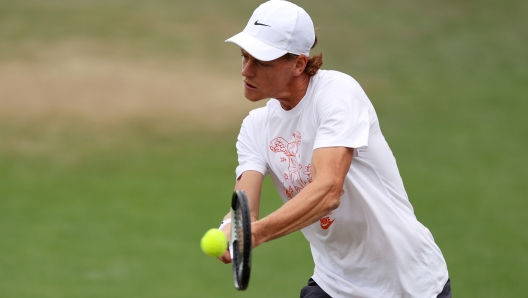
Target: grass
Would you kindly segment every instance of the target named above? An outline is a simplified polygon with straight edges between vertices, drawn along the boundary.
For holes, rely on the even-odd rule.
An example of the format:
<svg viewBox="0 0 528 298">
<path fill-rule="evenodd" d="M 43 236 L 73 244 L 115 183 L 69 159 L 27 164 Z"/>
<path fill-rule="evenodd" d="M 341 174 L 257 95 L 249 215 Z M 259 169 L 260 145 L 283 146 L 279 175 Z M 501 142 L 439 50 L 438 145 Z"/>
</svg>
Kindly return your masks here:
<svg viewBox="0 0 528 298">
<path fill-rule="evenodd" d="M 189 136 L 149 133 L 138 136 L 135 130 L 132 137 L 102 146 L 89 141 L 72 144 L 70 135 L 56 137 L 53 142 L 60 145 L 60 151 L 21 153 L 6 150 L 2 156 L 0 219 L 2 264 L 0 291 L 4 297 L 205 297 L 216 291 L 221 296 L 232 295 L 230 267 L 204 255 L 199 248 L 199 239 L 205 230 L 218 224 L 218 220 L 227 212 L 234 178 L 233 167 L 237 161 L 233 149 L 233 136 L 213 136 L 201 141 Z M 272 278 L 265 275 L 285 265 L 292 266 L 291 273 L 299 277 L 298 286 L 307 278 L 311 269 L 307 247 L 281 254 L 293 241 L 299 241 L 298 235 L 287 242 L 279 241 L 277 246 L 257 250 L 255 254 L 255 266 L 263 269 L 254 272 L 251 292 L 266 293 L 260 289 Z M 276 277 L 277 283 L 267 293 L 282 288 L 285 293 L 294 291 L 289 282 Z M 268 210 L 279 202 L 277 197 L 275 203 L 267 204 Z M 35 141 L 32 146 L 46 146 Z M 215 154 L 208 154 L 214 148 Z"/>
<path fill-rule="evenodd" d="M 525 1 L 358 1 L 334 0 L 330 4 L 313 1 L 297 1 L 314 17 L 326 68 L 341 70 L 352 75 L 362 84 L 377 109 L 382 129 L 395 155 L 417 217 L 432 231 L 448 262 L 455 297 L 521 297 L 527 290 L 528 247 L 527 188 L 528 166 L 528 122 L 525 118 L 528 74 L 527 5 Z M 251 284 L 247 293 L 237 293 L 233 288 L 230 268 L 200 253 L 198 243 L 203 232 L 217 224 L 226 211 L 226 203 L 233 186 L 237 119 L 224 132 L 156 130 L 148 124 L 92 128 L 75 122 L 53 126 L 28 121 L 22 126 L 0 120 L 0 297 L 206 297 L 215 296 L 295 297 L 313 269 L 308 246 L 299 232 L 256 249 Z M 96 55 L 134 59 L 175 59 L 199 57 L 219 69 L 239 62 L 236 49 L 222 41 L 240 30 L 259 1 L 100 1 L 5 1 L 0 4 L 0 61 L 34 61 L 42 58 L 42 52 L 76 40 L 90 47 L 72 48 L 76 55 Z M 264 190 L 263 215 L 281 205 L 268 180 Z"/>
</svg>

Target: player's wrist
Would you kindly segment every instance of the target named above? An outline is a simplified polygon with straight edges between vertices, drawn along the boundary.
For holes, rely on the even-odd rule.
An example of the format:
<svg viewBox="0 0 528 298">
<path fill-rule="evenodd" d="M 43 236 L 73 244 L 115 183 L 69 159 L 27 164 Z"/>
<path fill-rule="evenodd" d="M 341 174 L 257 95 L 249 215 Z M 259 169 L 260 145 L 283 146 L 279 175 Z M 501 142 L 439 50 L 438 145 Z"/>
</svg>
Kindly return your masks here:
<svg viewBox="0 0 528 298">
<path fill-rule="evenodd" d="M 264 242 L 263 240 L 262 229 L 260 229 L 261 226 L 261 222 L 257 221 L 252 223 L 252 247 L 254 248 L 258 246 Z"/>
</svg>

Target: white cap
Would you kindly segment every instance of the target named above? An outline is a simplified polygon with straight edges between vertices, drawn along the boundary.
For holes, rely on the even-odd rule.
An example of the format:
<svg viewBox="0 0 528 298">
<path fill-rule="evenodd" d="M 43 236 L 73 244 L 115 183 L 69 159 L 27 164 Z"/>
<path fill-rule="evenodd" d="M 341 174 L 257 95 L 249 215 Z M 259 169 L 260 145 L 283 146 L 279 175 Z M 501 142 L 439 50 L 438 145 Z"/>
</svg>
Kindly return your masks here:
<svg viewBox="0 0 528 298">
<path fill-rule="evenodd" d="M 254 12 L 244 30 L 240 33 L 226 40 L 226 42 L 231 42 L 236 44 L 242 48 L 255 58 L 262 61 L 269 61 L 274 60 L 288 53 L 309 55 L 310 50 L 315 41 L 315 33 L 313 23 L 310 17 L 304 9 L 288 1 L 276 0 L 271 0 L 260 5 Z"/>
</svg>

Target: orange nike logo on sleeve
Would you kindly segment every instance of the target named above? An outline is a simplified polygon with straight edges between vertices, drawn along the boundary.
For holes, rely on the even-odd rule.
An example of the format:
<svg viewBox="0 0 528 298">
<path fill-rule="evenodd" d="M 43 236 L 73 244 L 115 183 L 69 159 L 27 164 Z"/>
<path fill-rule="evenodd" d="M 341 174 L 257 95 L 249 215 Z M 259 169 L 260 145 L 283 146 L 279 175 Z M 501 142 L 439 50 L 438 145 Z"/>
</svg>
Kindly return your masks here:
<svg viewBox="0 0 528 298">
<path fill-rule="evenodd" d="M 335 220 L 330 220 L 330 217 L 325 217 L 320 220 L 320 225 L 323 230 L 327 230 L 332 224 Z"/>
</svg>

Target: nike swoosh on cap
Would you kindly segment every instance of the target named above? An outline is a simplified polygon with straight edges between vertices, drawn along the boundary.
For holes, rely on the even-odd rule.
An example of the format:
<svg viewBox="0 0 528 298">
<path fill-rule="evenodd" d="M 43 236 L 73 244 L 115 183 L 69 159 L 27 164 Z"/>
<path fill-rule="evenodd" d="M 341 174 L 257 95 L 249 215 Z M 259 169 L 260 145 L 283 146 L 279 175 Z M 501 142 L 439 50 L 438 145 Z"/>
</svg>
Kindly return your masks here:
<svg viewBox="0 0 528 298">
<path fill-rule="evenodd" d="M 271 27 L 271 26 L 266 24 L 260 23 L 259 24 L 257 19 L 254 24 L 255 25 L 266 26 Z"/>
</svg>

